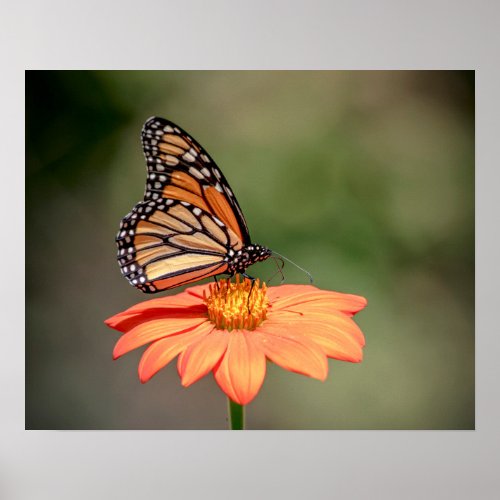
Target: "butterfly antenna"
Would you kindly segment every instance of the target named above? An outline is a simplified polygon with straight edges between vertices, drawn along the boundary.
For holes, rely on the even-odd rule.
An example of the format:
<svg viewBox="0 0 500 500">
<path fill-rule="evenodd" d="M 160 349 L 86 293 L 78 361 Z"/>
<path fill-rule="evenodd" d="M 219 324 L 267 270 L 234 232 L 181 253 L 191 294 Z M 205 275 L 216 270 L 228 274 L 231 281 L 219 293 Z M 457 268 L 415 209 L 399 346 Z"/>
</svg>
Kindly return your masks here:
<svg viewBox="0 0 500 500">
<path fill-rule="evenodd" d="M 301 267 L 291 260 L 275 251 L 272 251 L 272 254 L 278 257 L 283 261 L 284 260 L 290 263 L 305 273 L 308 277 L 311 284 L 313 283 L 313 279 L 312 275 L 308 271 Z"/>
</svg>

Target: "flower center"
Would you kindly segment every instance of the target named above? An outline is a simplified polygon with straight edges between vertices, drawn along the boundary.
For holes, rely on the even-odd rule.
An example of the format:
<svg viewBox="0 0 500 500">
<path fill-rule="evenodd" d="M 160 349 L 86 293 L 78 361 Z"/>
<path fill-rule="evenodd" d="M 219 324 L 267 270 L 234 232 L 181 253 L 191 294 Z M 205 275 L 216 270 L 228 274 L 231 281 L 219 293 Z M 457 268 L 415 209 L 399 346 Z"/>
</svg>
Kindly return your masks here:
<svg viewBox="0 0 500 500">
<path fill-rule="evenodd" d="M 221 280 L 216 284 L 210 284 L 210 295 L 204 299 L 208 309 L 208 318 L 215 324 L 217 329 L 225 329 L 230 331 L 236 329 L 254 330 L 258 326 L 266 319 L 266 315 L 268 304 L 268 300 L 266 292 L 267 288 L 265 283 L 260 284 L 259 280 L 255 280 L 252 286 L 252 280 L 246 279 L 240 283 L 240 276 L 236 274 L 236 279 L 235 283 L 231 283 L 230 279 Z"/>
</svg>

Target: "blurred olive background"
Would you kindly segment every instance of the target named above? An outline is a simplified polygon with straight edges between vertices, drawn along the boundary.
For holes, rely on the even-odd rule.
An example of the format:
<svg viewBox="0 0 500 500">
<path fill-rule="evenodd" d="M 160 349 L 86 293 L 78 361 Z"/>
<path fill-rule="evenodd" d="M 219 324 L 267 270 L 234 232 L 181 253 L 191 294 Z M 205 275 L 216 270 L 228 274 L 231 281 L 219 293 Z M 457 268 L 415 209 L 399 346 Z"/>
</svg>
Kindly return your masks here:
<svg viewBox="0 0 500 500">
<path fill-rule="evenodd" d="M 313 274 L 317 287 L 365 295 L 370 305 L 356 317 L 366 336 L 365 360 L 359 365 L 330 360 L 330 374 L 325 384 L 269 365 L 264 386 L 246 411 L 249 429 L 474 429 L 474 72 L 441 71 L 348 72 L 160 71 L 70 71 L 26 72 L 27 234 L 26 427 L 30 429 L 226 429 L 226 399 L 210 375 L 186 390 L 180 386 L 174 362 L 143 386 L 137 377 L 141 349 L 113 362 L 110 355 L 119 333 L 105 327 L 103 319 L 149 297 L 129 286 L 118 270 L 114 238 L 121 218 L 143 197 L 146 170 L 140 143 L 140 129 L 149 115 L 163 116 L 181 125 L 209 151 L 226 175 L 246 215 L 253 239 L 291 258 Z M 268 262 L 253 266 L 250 274 L 268 279 L 276 269 Z M 285 266 L 287 282 L 307 283 L 306 276 L 290 265 Z"/>
</svg>

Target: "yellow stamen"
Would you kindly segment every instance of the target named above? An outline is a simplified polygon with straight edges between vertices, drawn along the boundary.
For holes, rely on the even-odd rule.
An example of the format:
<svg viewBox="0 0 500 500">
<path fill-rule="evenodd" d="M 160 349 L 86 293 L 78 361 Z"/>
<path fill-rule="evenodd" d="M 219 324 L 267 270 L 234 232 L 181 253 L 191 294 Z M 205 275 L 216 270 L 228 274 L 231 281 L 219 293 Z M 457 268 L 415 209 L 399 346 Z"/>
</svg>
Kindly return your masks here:
<svg viewBox="0 0 500 500">
<path fill-rule="evenodd" d="M 211 284 L 209 288 L 211 292 L 209 296 L 204 295 L 204 299 L 207 306 L 209 319 L 215 324 L 217 329 L 225 329 L 230 331 L 234 329 L 240 329 L 253 330 L 265 320 L 268 304 L 268 300 L 266 292 L 267 288 L 265 283 L 260 284 L 259 280 L 255 280 L 252 287 L 252 280 L 246 279 L 240 283 L 240 276 L 237 274 L 235 283 L 231 283 L 230 279 L 221 280 L 216 284 Z"/>
</svg>

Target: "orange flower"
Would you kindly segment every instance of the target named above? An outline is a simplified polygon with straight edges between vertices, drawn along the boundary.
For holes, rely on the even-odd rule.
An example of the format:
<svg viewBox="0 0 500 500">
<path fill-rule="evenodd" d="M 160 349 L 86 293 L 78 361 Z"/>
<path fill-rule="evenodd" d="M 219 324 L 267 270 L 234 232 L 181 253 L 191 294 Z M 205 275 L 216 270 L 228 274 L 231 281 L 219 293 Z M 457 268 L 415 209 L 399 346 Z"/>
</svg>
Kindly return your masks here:
<svg viewBox="0 0 500 500">
<path fill-rule="evenodd" d="M 238 276 L 235 283 L 223 279 L 217 284 L 207 284 L 191 287 L 176 295 L 149 300 L 134 306 L 106 320 L 106 325 L 124 333 L 114 347 L 113 356 L 114 360 L 136 348 L 150 344 L 143 354 L 139 366 L 139 377 L 143 384 L 178 355 L 177 367 L 183 386 L 189 386 L 212 371 L 218 384 L 230 399 L 241 405 L 249 403 L 257 394 L 264 380 L 266 368 L 266 358 L 285 369 L 325 381 L 328 371 L 327 357 L 352 362 L 360 362 L 365 341 L 362 332 L 352 319 L 353 315 L 365 307 L 366 299 L 359 296 L 321 290 L 311 285 L 284 285 L 268 288 L 256 281 L 252 288 L 250 280 L 240 282 Z"/>
</svg>

